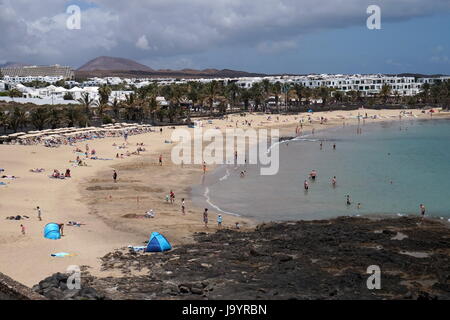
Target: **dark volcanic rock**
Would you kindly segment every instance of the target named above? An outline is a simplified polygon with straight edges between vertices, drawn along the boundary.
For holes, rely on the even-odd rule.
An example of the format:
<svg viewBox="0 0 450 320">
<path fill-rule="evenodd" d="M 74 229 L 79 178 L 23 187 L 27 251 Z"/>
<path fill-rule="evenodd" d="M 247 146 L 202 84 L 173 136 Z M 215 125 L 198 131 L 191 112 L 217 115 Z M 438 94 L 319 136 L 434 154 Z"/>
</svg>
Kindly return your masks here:
<svg viewBox="0 0 450 320">
<path fill-rule="evenodd" d="M 87 285 L 95 279 L 87 273 L 82 274 L 81 289 L 69 289 L 67 285 L 67 281 L 70 275 L 68 274 L 56 273 L 51 276 L 39 282 L 39 284 L 32 287 L 32 290 L 42 295 L 51 300 L 71 300 L 75 299 L 80 300 L 102 300 L 106 299 L 105 295 L 99 292 L 95 289 Z"/>
<path fill-rule="evenodd" d="M 407 217 L 377 220 L 341 217 L 333 220 L 307 221 L 262 224 L 250 232 L 241 232 L 223 229 L 213 234 L 199 233 L 195 235 L 196 243 L 178 247 L 166 253 L 144 254 L 130 254 L 126 248 L 105 255 L 102 259 L 104 269 L 123 270 L 124 276 L 120 278 L 89 278 L 88 285 L 102 292 L 108 292 L 108 297 L 115 299 L 424 299 L 450 299 L 450 235 L 448 226 L 438 221 L 426 220 L 422 225 L 418 225 L 419 219 Z M 367 286 L 368 266 L 378 265 L 381 270 L 381 289 L 369 290 Z M 148 276 L 131 276 L 130 270 L 152 270 Z M 41 284 L 47 287 L 54 283 L 52 279 L 47 279 Z M 406 235 L 401 241 L 394 238 L 398 233 Z"/>
</svg>

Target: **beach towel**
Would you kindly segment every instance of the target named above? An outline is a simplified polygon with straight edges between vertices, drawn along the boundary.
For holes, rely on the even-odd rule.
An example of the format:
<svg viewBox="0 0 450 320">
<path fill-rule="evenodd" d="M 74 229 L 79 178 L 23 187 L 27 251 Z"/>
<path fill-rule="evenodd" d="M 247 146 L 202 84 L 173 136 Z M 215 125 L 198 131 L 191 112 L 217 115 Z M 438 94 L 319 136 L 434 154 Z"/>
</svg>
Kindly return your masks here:
<svg viewBox="0 0 450 320">
<path fill-rule="evenodd" d="M 144 251 L 146 248 L 146 246 L 133 246 L 129 245 L 128 248 L 133 250 L 135 252 Z"/>
<path fill-rule="evenodd" d="M 50 255 L 53 257 L 71 257 L 76 255 L 74 254 L 72 254 L 64 252 L 59 252 L 61 253 L 55 253 Z"/>
</svg>

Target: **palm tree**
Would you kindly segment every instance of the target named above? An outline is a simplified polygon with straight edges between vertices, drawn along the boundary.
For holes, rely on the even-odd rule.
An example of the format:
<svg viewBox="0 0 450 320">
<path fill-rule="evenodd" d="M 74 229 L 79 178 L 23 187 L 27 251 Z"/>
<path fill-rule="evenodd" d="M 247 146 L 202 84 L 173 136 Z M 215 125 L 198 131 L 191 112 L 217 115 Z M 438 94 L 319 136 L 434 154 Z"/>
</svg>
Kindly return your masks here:
<svg viewBox="0 0 450 320">
<path fill-rule="evenodd" d="M 391 93 L 391 88 L 388 84 L 384 84 L 381 89 L 379 94 L 382 98 L 384 104 L 386 104 L 389 97 Z"/>
<path fill-rule="evenodd" d="M 86 93 L 82 94 L 81 98 L 77 100 L 82 106 L 84 108 L 87 118 L 90 118 L 90 108 L 95 104 L 95 100 L 90 98 L 90 97 L 89 93 Z"/>
<path fill-rule="evenodd" d="M 275 101 L 278 114 L 279 112 L 280 114 L 279 101 L 279 96 L 281 95 L 282 89 L 281 83 L 278 81 L 272 85 L 272 91 L 275 96 Z"/>
<path fill-rule="evenodd" d="M 287 111 L 288 110 L 290 94 L 292 88 L 292 84 L 290 83 L 285 83 L 281 85 L 281 90 L 285 95 L 285 102 L 284 100 L 285 107 L 285 111 Z"/>
<path fill-rule="evenodd" d="M 44 107 L 38 107 L 31 111 L 30 116 L 30 121 L 33 126 L 38 130 L 43 130 L 48 122 L 49 122 L 49 114 L 48 110 Z"/>
<path fill-rule="evenodd" d="M 422 86 L 422 91 L 419 95 L 423 97 L 423 102 L 428 104 L 430 92 L 430 84 L 428 83 L 424 83 Z"/>
<path fill-rule="evenodd" d="M 16 132 L 18 128 L 23 128 L 26 124 L 28 121 L 26 112 L 17 106 L 15 106 L 11 115 L 9 124 L 15 133 Z"/>
<path fill-rule="evenodd" d="M 271 92 L 271 88 L 272 88 L 270 81 L 268 79 L 264 79 L 262 82 L 262 87 L 264 96 L 265 104 L 264 102 L 265 107 L 264 108 L 264 112 L 266 111 L 267 107 L 268 100 L 270 96 Z"/>
<path fill-rule="evenodd" d="M 155 96 L 151 97 L 148 103 L 149 111 L 151 120 L 154 125 L 155 122 L 155 117 L 157 112 L 160 108 L 160 106 Z"/>
<path fill-rule="evenodd" d="M 119 119 L 120 113 L 121 105 L 117 99 L 118 98 L 114 98 L 114 101 L 112 103 L 111 108 L 113 112 L 116 119 Z"/>
<path fill-rule="evenodd" d="M 228 99 L 231 103 L 231 108 L 232 112 L 234 110 L 239 99 L 239 96 L 240 92 L 239 87 L 235 82 L 231 82 L 230 84 L 229 82 L 225 88 L 226 95 Z"/>
<path fill-rule="evenodd" d="M 253 99 L 255 107 L 255 111 L 258 111 L 260 105 L 263 105 L 265 95 L 264 95 L 262 83 L 254 83 L 250 89 L 246 90 L 242 93 L 243 99 L 245 104 L 246 95 L 248 94 L 249 95 L 249 99 Z M 265 106 L 264 108 L 263 112 L 264 110 L 265 112 Z"/>
<path fill-rule="evenodd" d="M 189 81 L 191 82 L 188 82 L 187 94 L 187 98 L 192 102 L 192 108 L 195 109 L 195 106 L 201 99 L 202 84 L 199 82 Z M 189 108 L 187 116 L 188 118 L 188 122 L 190 122 L 190 108 Z"/>
<path fill-rule="evenodd" d="M 9 117 L 8 113 L 4 111 L 0 111 L 0 126 L 2 126 L 4 130 L 5 134 L 9 123 Z"/>
<path fill-rule="evenodd" d="M 67 120 L 69 128 L 70 127 L 74 127 L 76 123 L 79 123 L 82 118 L 82 113 L 81 115 L 80 107 L 75 107 L 71 106 L 66 108 L 64 114 L 65 112 L 65 117 Z"/>
<path fill-rule="evenodd" d="M 301 84 L 295 83 L 292 87 L 292 89 L 295 93 L 297 97 L 297 105 L 298 107 L 301 103 L 302 105 L 302 100 L 304 97 L 305 90 L 306 88 Z"/>
<path fill-rule="evenodd" d="M 137 116 L 136 116 L 135 99 L 135 94 L 133 93 L 131 93 L 127 95 L 126 94 L 124 103 L 123 104 L 125 108 L 125 116 L 127 120 L 136 120 Z"/>
<path fill-rule="evenodd" d="M 109 102 L 109 98 L 110 96 L 112 91 L 110 87 L 105 85 L 106 86 L 101 86 L 98 90 L 99 96 L 100 96 L 98 104 L 98 116 L 101 117 L 102 117 L 104 112 L 108 107 Z"/>
<path fill-rule="evenodd" d="M 220 84 L 215 80 L 212 81 L 206 84 L 205 89 L 205 98 L 208 103 L 209 107 L 210 115 L 211 117 L 213 114 L 214 104 L 217 98 L 220 93 Z"/>
<path fill-rule="evenodd" d="M 49 113 L 49 117 L 48 122 L 53 130 L 60 126 L 62 119 L 62 113 L 63 109 L 61 108 L 52 108 Z"/>
</svg>

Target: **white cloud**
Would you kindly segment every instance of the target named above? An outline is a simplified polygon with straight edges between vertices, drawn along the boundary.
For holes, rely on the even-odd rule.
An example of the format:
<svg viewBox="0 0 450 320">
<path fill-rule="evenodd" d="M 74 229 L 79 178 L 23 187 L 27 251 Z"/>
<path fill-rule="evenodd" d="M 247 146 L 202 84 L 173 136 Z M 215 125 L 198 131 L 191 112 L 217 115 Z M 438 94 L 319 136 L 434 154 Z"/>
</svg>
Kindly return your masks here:
<svg viewBox="0 0 450 320">
<path fill-rule="evenodd" d="M 148 40 L 146 36 L 147 35 L 143 35 L 137 40 L 136 45 L 136 47 L 145 50 L 149 50 L 150 48 Z"/>
</svg>

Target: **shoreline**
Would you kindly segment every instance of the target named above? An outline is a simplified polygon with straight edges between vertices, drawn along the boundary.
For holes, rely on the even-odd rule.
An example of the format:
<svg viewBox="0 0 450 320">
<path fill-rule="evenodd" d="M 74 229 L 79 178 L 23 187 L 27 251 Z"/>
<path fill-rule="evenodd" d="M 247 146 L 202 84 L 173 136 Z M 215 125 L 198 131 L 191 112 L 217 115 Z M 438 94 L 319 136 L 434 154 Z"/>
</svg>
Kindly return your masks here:
<svg viewBox="0 0 450 320">
<path fill-rule="evenodd" d="M 271 222 L 282 223 L 290 220 L 277 220 L 273 219 L 267 220 L 259 220 L 253 215 L 248 215 L 241 212 L 230 212 L 222 208 L 217 204 L 212 202 L 210 198 L 210 186 L 220 183 L 224 178 L 230 176 L 228 163 L 215 166 L 213 173 L 218 175 L 203 188 L 200 183 L 195 185 L 199 189 L 192 193 L 192 197 L 197 199 L 196 201 L 199 206 L 206 204 L 210 209 L 212 208 L 221 213 L 239 217 L 247 218 L 258 224 Z M 360 122 L 346 124 L 345 127 L 358 127 L 379 125 L 385 123 L 393 123 L 401 121 L 437 121 L 441 120 L 445 121 L 450 119 L 450 114 L 446 113 L 434 118 L 429 118 L 425 119 L 421 118 L 383 119 L 378 119 L 375 121 L 366 122 L 363 120 Z M 296 136 L 288 133 L 296 126 L 294 125 L 290 124 L 280 128 L 280 141 L 273 144 L 269 146 L 268 151 L 272 148 L 274 144 L 278 144 L 281 145 L 290 141 L 298 139 L 300 140 L 313 137 L 312 133 Z M 340 127 L 338 123 L 333 123 L 325 127 L 313 127 L 316 133 L 336 129 Z M 365 214 L 360 216 L 367 217 L 386 217 L 391 215 L 391 214 L 378 213 L 368 214 L 370 215 Z M 358 215 L 337 215 L 332 217 L 324 218 L 321 220 L 325 220 L 340 217 L 361 217 Z M 428 218 L 448 222 L 444 217 L 430 217 Z M 405 216 L 414 217 L 413 213 L 400 214 L 399 217 Z M 254 145 L 249 147 L 252 148 L 258 147 Z M 392 217 L 397 217 L 393 212 Z M 222 171 L 226 172 L 224 177 Z"/>
<path fill-rule="evenodd" d="M 30 286 L 54 272 L 63 271 L 71 264 L 88 265 L 95 274 L 105 276 L 100 269 L 100 257 L 113 250 L 130 244 L 138 245 L 149 236 L 151 232 L 161 230 L 175 246 L 192 242 L 194 233 L 206 231 L 201 221 L 202 209 L 194 207 L 189 197 L 189 188 L 202 177 L 201 165 L 189 165 L 184 168 L 166 163 L 172 145 L 163 142 L 170 138 L 171 129 L 165 128 L 162 135 L 158 132 L 129 137 L 130 147 L 144 140 L 147 151 L 143 155 L 124 160 L 102 161 L 89 161 L 90 167 L 73 169 L 72 181 L 55 181 L 41 174 L 28 173 L 29 168 L 44 167 L 48 172 L 55 168 L 69 167 L 68 160 L 74 157 L 73 147 L 63 146 L 57 149 L 49 149 L 42 146 L 0 146 L 2 150 L 1 166 L 7 168 L 7 173 L 21 177 L 0 190 L 0 210 L 4 213 L 1 217 L 20 214 L 30 216 L 30 220 L 18 221 L 4 221 L 1 227 L 0 248 L 0 270 L 16 280 Z M 299 121 L 291 119 L 307 114 L 278 116 L 285 121 L 265 123 L 266 115 L 233 116 L 233 121 L 213 120 L 213 125 L 205 124 L 206 129 L 218 126 L 223 129 L 235 120 L 242 121 L 250 118 L 262 123 L 251 127 L 282 127 L 282 132 L 293 131 Z M 42 227 L 49 222 L 65 222 L 74 220 L 84 222 L 86 226 L 65 228 L 66 237 L 57 241 L 42 239 Z M 100 156 L 112 156 L 116 151 L 111 147 L 113 142 L 123 142 L 121 138 L 106 138 L 88 142 Z M 142 214 L 151 207 L 156 210 L 156 218 L 143 220 L 139 218 L 122 218 L 123 215 Z M 172 187 L 176 194 L 176 205 L 172 206 L 165 203 L 163 196 L 169 192 Z M 349 115 L 358 111 L 315 112 L 313 118 L 339 114 Z M 256 222 L 239 217 L 243 231 L 250 231 L 256 226 Z M 50 253 L 60 251 L 75 253 L 76 256 L 65 258 L 51 258 Z M 317 123 L 305 125 L 307 129 L 342 125 L 342 119 L 322 126 Z M 119 175 L 118 190 L 106 189 L 113 187 L 112 168 L 118 168 Z M 182 197 L 186 198 L 188 213 L 185 217 L 180 214 L 179 202 Z M 398 114 L 401 110 L 376 110 L 364 109 L 371 114 Z M 43 222 L 37 221 L 34 209 L 38 204 L 43 210 Z M 27 236 L 20 235 L 19 224 L 25 222 L 27 229 Z M 163 153 L 164 164 L 161 169 L 157 163 L 159 153 Z M 233 225 L 233 219 L 228 215 L 223 223 Z M 113 200 L 109 202 L 107 194 L 112 192 Z M 218 229 L 212 226 L 207 231 L 214 232 Z M 98 186 L 102 188 L 94 190 L 85 189 Z M 215 226 L 215 219 L 210 217 L 211 224 Z M 348 125 L 354 119 L 347 119 Z M 443 116 L 436 114 L 432 118 Z M 419 118 L 430 117 L 425 115 Z"/>
</svg>

